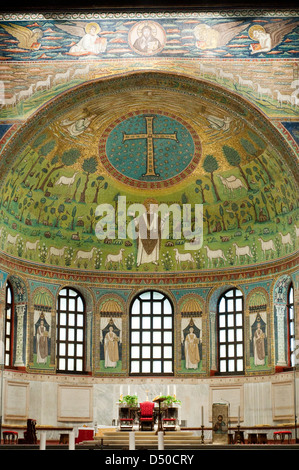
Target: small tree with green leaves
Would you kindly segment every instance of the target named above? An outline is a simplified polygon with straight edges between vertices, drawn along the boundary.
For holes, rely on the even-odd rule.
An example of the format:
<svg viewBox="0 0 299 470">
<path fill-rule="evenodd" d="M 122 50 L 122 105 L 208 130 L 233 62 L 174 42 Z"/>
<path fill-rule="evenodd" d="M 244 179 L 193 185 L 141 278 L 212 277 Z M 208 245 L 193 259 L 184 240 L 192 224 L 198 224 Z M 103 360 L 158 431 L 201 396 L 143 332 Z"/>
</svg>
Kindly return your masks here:
<svg viewBox="0 0 299 470">
<path fill-rule="evenodd" d="M 59 222 L 61 218 L 62 217 L 65 210 L 65 208 L 64 204 L 60 204 L 58 207 L 57 211 L 58 211 L 57 217 L 56 220 L 55 227 L 58 227 L 59 226 Z"/>
<path fill-rule="evenodd" d="M 71 166 L 77 161 L 81 154 L 79 150 L 75 148 L 71 148 L 71 149 L 65 151 L 60 158 L 57 154 L 52 158 L 51 163 L 53 167 L 48 173 L 46 177 L 39 188 L 40 190 L 44 190 L 46 184 L 50 177 L 52 173 L 66 166 Z"/>
<path fill-rule="evenodd" d="M 74 230 L 75 217 L 77 212 L 77 208 L 75 205 L 72 210 L 72 214 L 70 215 L 72 215 L 71 230 Z"/>
<path fill-rule="evenodd" d="M 224 145 L 222 149 L 225 157 L 230 165 L 236 167 L 238 167 L 248 189 L 249 191 L 251 188 L 244 172 L 241 165 L 241 157 L 238 151 L 232 147 L 225 145 Z"/>
<path fill-rule="evenodd" d="M 201 179 L 197 179 L 199 180 L 196 180 L 196 184 L 200 187 L 196 187 L 195 190 L 196 193 L 200 192 L 201 193 L 202 201 L 203 205 L 206 202 L 205 197 L 204 190 L 209 190 L 209 185 L 207 184 L 206 183 L 203 187 L 203 181 Z"/>
<path fill-rule="evenodd" d="M 94 203 L 98 203 L 98 194 L 101 187 L 104 187 L 104 185 L 101 186 L 102 181 L 104 181 L 104 177 L 102 176 L 98 176 L 95 181 L 92 182 L 91 186 L 96 188 L 95 191 L 93 202 Z"/>
<path fill-rule="evenodd" d="M 203 164 L 203 167 L 206 172 L 210 174 L 210 178 L 215 194 L 217 202 L 218 200 L 219 202 L 220 198 L 217 187 L 214 180 L 214 173 L 219 167 L 218 163 L 216 159 L 213 155 L 210 154 L 205 157 Z"/>
<path fill-rule="evenodd" d="M 92 157 L 85 159 L 83 162 L 82 168 L 86 174 L 86 179 L 85 184 L 80 196 L 80 201 L 81 203 L 85 203 L 85 199 L 86 193 L 87 188 L 90 175 L 91 174 L 95 173 L 97 169 L 97 157 L 93 156 Z"/>
<path fill-rule="evenodd" d="M 237 228 L 240 229 L 239 209 L 238 205 L 236 203 L 232 203 L 231 207 L 231 211 L 227 211 L 229 212 L 229 216 L 233 219 L 235 218 L 237 221 Z"/>
<path fill-rule="evenodd" d="M 75 189 L 72 199 L 74 201 L 76 201 L 76 195 L 79 187 L 81 183 L 81 177 L 79 177 L 76 183 Z"/>
</svg>

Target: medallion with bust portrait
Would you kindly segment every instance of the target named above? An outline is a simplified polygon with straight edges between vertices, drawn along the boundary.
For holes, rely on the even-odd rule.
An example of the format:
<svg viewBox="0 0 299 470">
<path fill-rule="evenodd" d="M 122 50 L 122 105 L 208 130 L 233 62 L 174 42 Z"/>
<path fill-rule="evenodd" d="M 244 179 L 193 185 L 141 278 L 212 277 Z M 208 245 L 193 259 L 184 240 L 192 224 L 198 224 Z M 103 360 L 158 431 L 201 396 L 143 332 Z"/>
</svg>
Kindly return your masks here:
<svg viewBox="0 0 299 470">
<path fill-rule="evenodd" d="M 155 22 L 151 21 L 143 21 L 135 24 L 131 29 L 129 33 L 128 38 L 129 44 L 132 49 L 139 54 L 147 56 L 158 54 L 164 48 L 166 41 L 166 34 L 162 26 Z"/>
</svg>

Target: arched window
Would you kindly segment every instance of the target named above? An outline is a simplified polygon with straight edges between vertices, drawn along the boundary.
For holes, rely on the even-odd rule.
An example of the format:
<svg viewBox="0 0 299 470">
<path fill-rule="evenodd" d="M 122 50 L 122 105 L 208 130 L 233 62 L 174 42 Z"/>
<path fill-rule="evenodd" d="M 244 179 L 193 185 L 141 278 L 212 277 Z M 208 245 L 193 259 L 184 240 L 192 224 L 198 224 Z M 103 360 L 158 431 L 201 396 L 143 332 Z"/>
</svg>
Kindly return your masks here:
<svg viewBox="0 0 299 470">
<path fill-rule="evenodd" d="M 173 306 L 167 296 L 160 292 L 154 291 L 146 291 L 136 296 L 131 305 L 130 316 L 130 375 L 173 375 Z"/>
<path fill-rule="evenodd" d="M 13 356 L 13 291 L 10 283 L 8 281 L 6 287 L 5 310 L 5 336 L 4 345 L 5 343 L 4 352 L 4 365 L 8 367 L 12 366 Z"/>
<path fill-rule="evenodd" d="M 70 373 L 84 373 L 84 351 L 85 323 L 85 304 L 84 299 L 79 292 L 72 288 L 67 287 L 61 290 L 58 296 L 57 305 L 57 372 Z"/>
<path fill-rule="evenodd" d="M 218 307 L 218 352 L 219 370 L 220 374 L 242 374 L 244 370 L 244 356 L 243 333 L 243 295 L 241 291 L 235 288 L 233 288 L 224 293 L 219 300 Z"/>
<path fill-rule="evenodd" d="M 295 354 L 293 354 L 295 349 L 295 327 L 294 320 L 295 322 L 294 315 L 294 293 L 293 286 L 291 283 L 288 292 L 287 304 L 288 326 L 289 358 L 289 363 L 291 367 L 294 367 L 295 363 Z"/>
</svg>

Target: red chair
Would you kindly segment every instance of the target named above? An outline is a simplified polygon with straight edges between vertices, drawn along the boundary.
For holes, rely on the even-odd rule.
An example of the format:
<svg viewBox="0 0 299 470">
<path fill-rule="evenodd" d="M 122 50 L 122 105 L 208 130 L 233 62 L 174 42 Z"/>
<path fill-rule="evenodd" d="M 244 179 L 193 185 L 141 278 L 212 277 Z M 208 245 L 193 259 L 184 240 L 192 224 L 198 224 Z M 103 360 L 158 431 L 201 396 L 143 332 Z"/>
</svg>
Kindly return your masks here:
<svg viewBox="0 0 299 470">
<path fill-rule="evenodd" d="M 142 402 L 144 403 L 140 403 L 140 410 L 139 425 L 139 429 L 142 430 L 145 428 L 150 428 L 150 430 L 153 430 L 154 424 L 154 412 L 153 414 L 155 404 L 152 402 Z"/>
</svg>

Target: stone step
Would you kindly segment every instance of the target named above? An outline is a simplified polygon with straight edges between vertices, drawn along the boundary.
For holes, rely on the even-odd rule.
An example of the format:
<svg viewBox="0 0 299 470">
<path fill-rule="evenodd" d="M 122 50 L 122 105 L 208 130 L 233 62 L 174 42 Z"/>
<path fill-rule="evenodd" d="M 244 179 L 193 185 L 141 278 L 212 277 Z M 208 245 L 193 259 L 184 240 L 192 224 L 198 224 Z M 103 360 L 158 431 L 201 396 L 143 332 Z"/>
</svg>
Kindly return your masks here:
<svg viewBox="0 0 299 470">
<path fill-rule="evenodd" d="M 189 442 L 198 441 L 202 438 L 196 436 L 192 436 L 188 438 L 187 437 L 181 438 L 177 437 L 171 438 L 164 438 L 164 442 Z M 94 441 L 101 441 L 102 438 L 104 442 L 111 442 L 109 441 L 118 442 L 129 442 L 129 438 L 123 437 L 125 438 L 117 438 L 117 439 L 112 437 L 106 438 L 108 437 L 105 437 L 101 438 L 95 438 Z M 135 442 L 158 442 L 158 437 L 156 438 L 152 437 L 152 438 L 147 437 L 149 438 L 135 438 Z"/>
<path fill-rule="evenodd" d="M 196 435 L 191 431 L 170 431 L 165 433 L 164 438 L 164 448 L 173 448 L 198 447 L 202 446 L 200 436 Z M 86 441 L 82 444 L 95 445 L 100 445 L 103 441 L 103 445 L 116 448 L 129 447 L 129 437 L 132 431 L 110 431 L 106 430 L 100 435 L 96 435 L 93 441 Z M 158 448 L 158 435 L 153 431 L 135 431 L 135 448 Z"/>
<path fill-rule="evenodd" d="M 179 439 L 181 438 L 164 439 L 164 442 L 182 442 L 195 441 L 200 440 L 200 437 L 198 437 L 194 436 L 194 437 Z M 135 439 L 135 442 L 158 442 L 158 438 L 138 438 L 140 439 Z M 102 438 L 105 441 L 118 441 L 129 442 L 129 438 L 120 438 L 114 439 L 116 438 L 108 438 L 110 439 L 103 437 L 105 438 Z M 92 439 L 96 441 L 101 441 L 101 438 L 99 439 Z"/>
<path fill-rule="evenodd" d="M 201 438 L 196 436 L 184 437 L 170 437 L 164 436 L 164 442 L 180 442 L 195 441 L 200 439 Z M 112 441 L 124 441 L 129 442 L 129 437 L 125 437 L 121 438 L 121 437 L 117 438 L 108 436 L 104 436 L 101 438 L 102 437 L 96 438 L 93 439 L 96 441 L 101 441 L 102 438 L 105 442 Z M 158 441 L 158 437 L 138 437 L 140 438 L 135 437 L 135 442 L 149 442 L 151 441 L 156 442 Z"/>
<path fill-rule="evenodd" d="M 190 437 L 194 435 L 195 434 L 191 431 L 166 431 L 165 436 L 165 437 L 170 436 L 177 436 Z M 103 434 L 105 436 L 127 436 L 127 438 L 132 431 L 104 431 Z M 156 436 L 156 432 L 154 431 L 134 431 L 135 433 L 135 438 L 139 437 L 140 436 L 144 437 L 151 436 Z"/>
<path fill-rule="evenodd" d="M 164 440 L 164 449 L 170 448 L 177 449 L 192 448 L 198 448 L 202 447 L 202 444 L 199 439 L 195 441 L 179 441 L 171 442 L 173 441 L 165 442 Z M 129 448 L 129 441 L 127 440 L 123 441 L 119 440 L 111 441 L 105 441 L 104 439 L 103 444 L 104 446 L 108 446 L 112 448 L 123 448 L 121 447 Z M 142 442 L 135 442 L 135 449 L 142 448 L 148 449 L 151 448 L 158 448 L 158 441 L 148 441 Z M 102 442 L 93 440 L 94 441 L 85 441 L 80 444 L 87 445 L 100 445 Z"/>
</svg>

